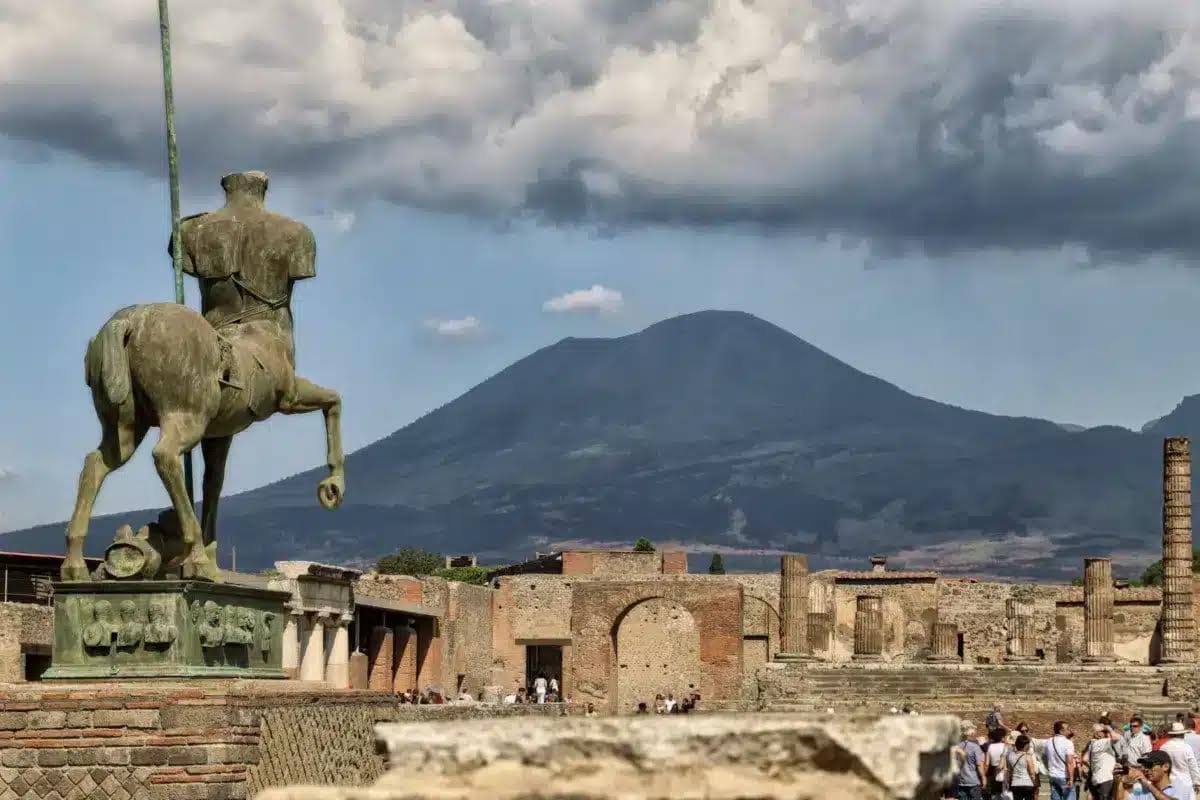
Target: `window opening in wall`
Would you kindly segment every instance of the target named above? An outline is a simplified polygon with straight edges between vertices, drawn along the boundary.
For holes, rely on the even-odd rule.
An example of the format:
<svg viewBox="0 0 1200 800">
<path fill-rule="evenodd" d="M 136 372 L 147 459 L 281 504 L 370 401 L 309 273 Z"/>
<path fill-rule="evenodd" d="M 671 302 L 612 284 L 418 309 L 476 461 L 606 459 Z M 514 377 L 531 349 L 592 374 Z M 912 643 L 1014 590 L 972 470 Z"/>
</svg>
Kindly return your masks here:
<svg viewBox="0 0 1200 800">
<path fill-rule="evenodd" d="M 24 677 L 26 681 L 40 681 L 51 663 L 51 655 L 49 648 L 43 649 L 39 648 L 26 650 L 22 654 L 24 665 Z"/>
<path fill-rule="evenodd" d="M 532 694 L 537 677 L 545 677 L 549 685 L 551 679 L 556 680 L 561 690 L 563 680 L 562 667 L 562 645 L 526 645 L 526 685 Z"/>
</svg>

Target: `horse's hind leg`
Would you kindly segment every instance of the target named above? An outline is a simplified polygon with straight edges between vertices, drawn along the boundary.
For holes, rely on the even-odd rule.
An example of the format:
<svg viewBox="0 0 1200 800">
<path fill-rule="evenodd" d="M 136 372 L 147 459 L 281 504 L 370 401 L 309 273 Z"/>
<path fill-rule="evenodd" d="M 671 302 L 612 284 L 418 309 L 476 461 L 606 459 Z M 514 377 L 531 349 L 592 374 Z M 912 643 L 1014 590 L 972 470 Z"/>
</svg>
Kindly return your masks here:
<svg viewBox="0 0 1200 800">
<path fill-rule="evenodd" d="M 202 516 L 201 520 L 203 544 L 211 560 L 216 561 L 216 533 L 219 502 L 225 474 L 227 460 L 233 437 L 204 438 L 201 442 L 204 464 Z"/>
<path fill-rule="evenodd" d="M 182 463 L 182 455 L 196 446 L 202 438 L 207 423 L 197 415 L 180 413 L 164 415 L 160 422 L 161 435 L 153 450 L 155 466 L 170 498 L 180 524 L 186 554 L 182 566 L 183 577 L 219 581 L 219 573 L 215 561 L 209 559 L 203 547 L 201 526 L 187 494 Z"/>
<path fill-rule="evenodd" d="M 103 436 L 100 446 L 86 456 L 79 480 L 76 503 L 66 534 L 67 554 L 61 569 L 62 581 L 86 581 L 90 577 L 84 560 L 83 549 L 94 504 L 105 479 L 109 474 L 122 466 L 130 459 L 147 432 L 146 426 L 135 423 L 127 424 L 103 421 Z"/>
<path fill-rule="evenodd" d="M 329 476 L 318 484 L 318 501 L 324 508 L 332 510 L 341 504 L 345 493 L 344 461 L 340 425 L 342 402 L 339 394 L 333 390 L 318 385 L 300 376 L 296 376 L 294 393 L 280 405 L 279 412 L 289 415 L 308 413 L 318 410 L 323 411 L 325 422 Z"/>
</svg>

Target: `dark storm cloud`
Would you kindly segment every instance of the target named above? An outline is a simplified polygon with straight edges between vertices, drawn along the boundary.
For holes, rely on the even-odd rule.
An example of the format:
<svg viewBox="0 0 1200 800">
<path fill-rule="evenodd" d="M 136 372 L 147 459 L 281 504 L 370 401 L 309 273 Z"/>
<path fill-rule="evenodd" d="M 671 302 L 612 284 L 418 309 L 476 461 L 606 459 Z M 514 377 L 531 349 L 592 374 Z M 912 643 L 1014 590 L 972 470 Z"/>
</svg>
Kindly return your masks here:
<svg viewBox="0 0 1200 800">
<path fill-rule="evenodd" d="M 175 12 L 180 141 L 188 180 L 255 163 L 285 179 L 349 201 L 374 195 L 416 207 L 504 219 L 532 216 L 553 224 L 590 224 L 607 230 L 650 224 L 702 227 L 742 225 L 869 241 L 878 251 L 1055 248 L 1067 245 L 1124 257 L 1160 252 L 1190 257 L 1200 251 L 1200 10 L 1175 1 L 875 0 L 855 4 L 817 0 L 581 0 L 577 3 L 465 0 L 273 0 L 249 5 L 230 1 L 180 6 Z M 155 20 L 124 0 L 100 0 L 83 8 L 66 0 L 0 2 L 0 134 L 157 175 L 163 169 Z"/>
</svg>

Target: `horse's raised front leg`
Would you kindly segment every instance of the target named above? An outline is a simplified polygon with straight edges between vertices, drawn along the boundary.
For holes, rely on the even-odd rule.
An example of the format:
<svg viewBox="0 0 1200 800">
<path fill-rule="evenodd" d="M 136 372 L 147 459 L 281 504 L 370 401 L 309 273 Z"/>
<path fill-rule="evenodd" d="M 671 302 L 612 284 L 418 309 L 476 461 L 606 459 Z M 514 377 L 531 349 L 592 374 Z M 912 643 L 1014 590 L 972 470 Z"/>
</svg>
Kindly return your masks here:
<svg viewBox="0 0 1200 800">
<path fill-rule="evenodd" d="M 344 460 L 340 429 L 341 399 L 337 392 L 318 385 L 304 378 L 296 376 L 294 394 L 282 403 L 279 410 L 285 414 L 301 414 L 320 410 L 324 413 L 327 445 L 327 460 L 330 476 L 318 484 L 318 500 L 324 508 L 332 510 L 341 504 L 345 493 Z"/>
<path fill-rule="evenodd" d="M 193 448 L 200 442 L 206 423 L 197 414 L 173 413 L 163 416 L 160 422 L 161 436 L 153 451 L 155 466 L 166 489 L 178 518 L 186 554 L 182 563 L 182 574 L 184 578 L 196 578 L 213 581 L 219 581 L 219 572 L 215 560 L 209 558 L 204 548 L 201 527 L 187 494 L 182 463 L 182 454 Z"/>
<path fill-rule="evenodd" d="M 106 477 L 129 460 L 147 432 L 146 426 L 121 427 L 120 423 L 103 423 L 104 429 L 101 445 L 86 456 L 79 480 L 76 504 L 66 532 L 67 553 L 60 571 L 62 581 L 87 581 L 90 576 L 85 562 L 83 549 L 94 504 Z"/>
<path fill-rule="evenodd" d="M 228 455 L 233 437 L 203 438 L 201 445 L 204 463 L 203 494 L 202 513 L 201 517 L 202 541 L 209 558 L 216 563 L 216 538 L 218 511 Z"/>
</svg>

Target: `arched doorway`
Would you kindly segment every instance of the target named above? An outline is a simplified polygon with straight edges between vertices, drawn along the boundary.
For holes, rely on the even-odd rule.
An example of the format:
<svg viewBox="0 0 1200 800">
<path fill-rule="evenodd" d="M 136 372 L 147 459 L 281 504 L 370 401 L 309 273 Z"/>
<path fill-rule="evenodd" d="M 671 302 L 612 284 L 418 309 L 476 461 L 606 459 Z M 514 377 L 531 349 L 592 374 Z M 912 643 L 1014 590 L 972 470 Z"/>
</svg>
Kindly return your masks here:
<svg viewBox="0 0 1200 800">
<path fill-rule="evenodd" d="M 699 651 L 699 631 L 692 615 L 682 604 L 663 598 L 650 598 L 635 604 L 618 617 L 614 633 L 616 664 L 616 710 L 620 713 L 632 713 L 641 701 L 652 707 L 655 695 L 673 693 L 677 699 L 691 691 L 700 689 L 701 674 Z"/>
</svg>

